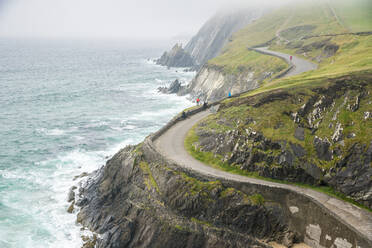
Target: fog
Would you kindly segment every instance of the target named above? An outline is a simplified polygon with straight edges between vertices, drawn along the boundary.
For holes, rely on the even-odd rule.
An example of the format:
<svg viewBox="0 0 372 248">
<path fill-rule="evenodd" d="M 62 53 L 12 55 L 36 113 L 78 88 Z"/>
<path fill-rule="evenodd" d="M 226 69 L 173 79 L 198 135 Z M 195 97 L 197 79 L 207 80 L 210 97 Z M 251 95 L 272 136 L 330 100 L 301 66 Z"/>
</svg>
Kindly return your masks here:
<svg viewBox="0 0 372 248">
<path fill-rule="evenodd" d="M 0 37 L 43 37 L 62 38 L 66 37 L 83 38 L 108 38 L 157 39 L 171 38 L 177 36 L 190 36 L 196 32 L 206 20 L 219 10 L 232 6 L 265 4 L 272 5 L 282 1 L 258 1 L 210 0 L 0 0 Z"/>
</svg>

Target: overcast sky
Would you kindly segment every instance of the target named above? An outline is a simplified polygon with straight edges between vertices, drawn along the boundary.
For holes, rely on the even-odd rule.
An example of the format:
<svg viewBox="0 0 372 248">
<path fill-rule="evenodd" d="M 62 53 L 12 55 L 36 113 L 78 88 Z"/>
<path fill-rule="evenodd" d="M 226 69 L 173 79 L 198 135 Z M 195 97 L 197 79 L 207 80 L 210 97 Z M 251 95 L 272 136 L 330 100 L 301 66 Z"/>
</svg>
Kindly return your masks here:
<svg viewBox="0 0 372 248">
<path fill-rule="evenodd" d="M 0 0 L 0 36 L 4 37 L 9 36 L 64 37 L 91 38 L 89 37 L 108 38 L 123 37 L 121 38 L 170 38 L 179 35 L 194 35 L 204 22 L 223 6 L 230 5 L 238 0 Z M 247 0 L 244 2 L 254 2 Z"/>
</svg>

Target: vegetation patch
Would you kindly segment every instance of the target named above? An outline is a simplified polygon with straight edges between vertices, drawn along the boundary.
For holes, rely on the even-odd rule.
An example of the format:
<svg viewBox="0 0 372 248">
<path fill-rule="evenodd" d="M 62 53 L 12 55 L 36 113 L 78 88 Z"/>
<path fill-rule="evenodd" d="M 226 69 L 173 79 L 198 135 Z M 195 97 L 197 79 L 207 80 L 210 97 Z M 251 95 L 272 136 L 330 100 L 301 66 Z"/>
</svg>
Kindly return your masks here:
<svg viewBox="0 0 372 248">
<path fill-rule="evenodd" d="M 249 198 L 253 204 L 258 205 L 264 205 L 265 201 L 263 196 L 260 194 L 255 194 L 250 196 L 249 197 Z"/>
<path fill-rule="evenodd" d="M 145 183 L 147 187 L 148 190 L 155 189 L 159 194 L 160 192 L 160 190 L 158 185 L 155 179 L 154 178 L 148 163 L 144 161 L 141 161 L 139 164 L 140 167 L 142 171 L 145 176 Z"/>
</svg>

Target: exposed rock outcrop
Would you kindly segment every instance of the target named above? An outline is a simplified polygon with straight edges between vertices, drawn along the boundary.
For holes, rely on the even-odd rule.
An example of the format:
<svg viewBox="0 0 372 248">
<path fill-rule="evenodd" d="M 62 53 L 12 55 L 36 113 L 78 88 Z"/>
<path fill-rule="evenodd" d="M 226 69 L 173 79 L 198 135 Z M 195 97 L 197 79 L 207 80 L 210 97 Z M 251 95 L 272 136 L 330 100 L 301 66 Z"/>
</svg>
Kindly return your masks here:
<svg viewBox="0 0 372 248">
<path fill-rule="evenodd" d="M 369 146 L 363 145 L 356 143 L 347 151 L 347 155 L 337 163 L 335 167 L 330 170 L 330 174 L 329 184 L 331 185 L 341 192 L 349 196 L 362 203 L 372 209 L 372 169 L 371 165 L 372 161 L 372 141 Z"/>
<path fill-rule="evenodd" d="M 164 52 L 161 58 L 160 58 L 156 60 L 156 64 L 157 64 L 169 67 L 193 67 L 195 64 L 194 59 L 182 48 L 182 44 L 177 44 L 168 52 Z"/>
<path fill-rule="evenodd" d="M 169 87 L 160 87 L 159 86 L 158 91 L 164 94 L 176 94 L 180 95 L 184 94 L 186 87 L 182 85 L 180 81 L 177 79 L 171 83 Z"/>
<path fill-rule="evenodd" d="M 254 72 L 249 71 L 238 74 L 228 74 L 224 73 L 221 69 L 211 66 L 205 65 L 198 73 L 195 77 L 190 83 L 187 87 L 187 92 L 194 96 L 202 97 L 204 99 L 211 101 L 219 100 L 227 97 L 229 92 L 232 94 L 236 94 L 245 91 L 257 88 L 259 86 L 259 82 L 265 78 L 270 76 L 272 74 L 268 73 L 258 78 L 255 76 Z"/>
<path fill-rule="evenodd" d="M 195 130 L 199 140 L 194 145 L 194 149 L 204 152 L 211 152 L 223 162 L 247 172 L 270 178 L 296 182 L 331 186 L 338 191 L 368 207 L 372 207 L 372 176 L 371 158 L 372 146 L 370 132 L 372 127 L 370 118 L 366 118 L 370 103 L 371 96 L 367 93 L 371 87 L 369 76 L 365 78 L 342 77 L 329 82 L 329 86 L 311 89 L 311 93 L 304 91 L 281 91 L 261 94 L 254 97 L 241 98 L 221 104 L 219 111 L 212 121 L 201 122 Z"/>
<path fill-rule="evenodd" d="M 241 8 L 237 9 L 221 11 L 208 20 L 194 37 L 190 41 L 185 47 L 186 52 L 190 54 L 195 61 L 198 68 L 204 65 L 209 60 L 217 56 L 221 51 L 224 46 L 229 40 L 233 33 L 234 33 L 260 17 L 263 13 L 263 9 L 249 8 Z"/>
<path fill-rule="evenodd" d="M 233 188 L 226 187 L 218 181 L 204 181 L 193 178 L 166 165 L 148 161 L 141 147 L 134 147 L 130 146 L 117 153 L 113 158 L 108 161 L 106 166 L 97 172 L 86 186 L 80 189 L 79 198 L 76 204 L 82 208 L 78 216 L 78 221 L 101 236 L 96 239 L 97 247 L 248 247 L 270 247 L 257 239 L 292 243 L 294 238 L 293 233 L 288 232 L 281 209 L 274 206 L 265 206 L 264 199 L 258 195 L 247 195 Z"/>
<path fill-rule="evenodd" d="M 306 151 L 301 145 L 283 142 L 275 142 L 269 139 L 265 138 L 262 134 L 250 129 L 243 131 L 234 130 L 223 133 L 210 132 L 201 130 L 197 130 L 199 138 L 199 143 L 198 150 L 209 152 L 223 156 L 223 160 L 244 170 L 257 173 L 261 176 L 277 179 L 286 180 L 294 182 L 301 182 L 313 184 L 317 184 L 321 183 L 322 177 L 322 172 L 314 165 L 306 161 L 305 157 Z"/>
</svg>

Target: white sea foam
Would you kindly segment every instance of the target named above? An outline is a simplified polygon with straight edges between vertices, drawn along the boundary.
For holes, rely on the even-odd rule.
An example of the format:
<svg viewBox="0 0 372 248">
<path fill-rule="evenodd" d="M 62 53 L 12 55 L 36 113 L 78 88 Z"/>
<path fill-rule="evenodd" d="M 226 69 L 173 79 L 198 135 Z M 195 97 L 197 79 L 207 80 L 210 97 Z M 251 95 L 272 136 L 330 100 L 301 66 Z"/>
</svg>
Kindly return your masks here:
<svg viewBox="0 0 372 248">
<path fill-rule="evenodd" d="M 146 59 L 145 58 L 144 63 L 151 65 L 156 65 L 155 59 Z"/>
<path fill-rule="evenodd" d="M 91 235 L 90 232 L 80 230 L 81 226 L 76 225 L 76 215 L 65 212 L 69 205 L 66 200 L 69 188 L 78 182 L 72 180 L 74 176 L 85 172 L 91 172 L 97 169 L 103 165 L 108 157 L 112 156 L 121 148 L 133 142 L 133 140 L 128 139 L 104 151 L 84 151 L 76 150 L 66 154 L 50 160 L 43 161 L 39 163 L 39 170 L 33 171 L 29 174 L 28 179 L 43 186 L 39 188 L 49 188 L 49 195 L 42 197 L 41 201 L 47 203 L 47 208 L 42 208 L 41 213 L 35 215 L 50 218 L 41 222 L 45 224 L 44 228 L 51 231 L 54 238 L 46 247 L 81 247 L 82 244 L 81 235 Z M 30 247 L 35 247 L 31 240 Z"/>
<path fill-rule="evenodd" d="M 156 78 L 155 77 L 155 81 L 159 84 L 163 84 L 165 82 L 163 80 Z"/>
<path fill-rule="evenodd" d="M 191 76 L 180 69 L 169 69 L 156 65 L 151 61 L 137 61 L 138 54 L 132 54 L 137 58 L 112 56 L 104 50 L 96 50 L 99 60 L 92 59 L 92 52 L 75 48 L 68 50 L 68 45 L 62 49 L 52 48 L 57 53 L 47 57 L 52 62 L 44 65 L 45 58 L 38 57 L 45 53 L 39 52 L 49 46 L 38 49 L 29 46 L 30 57 L 18 52 L 20 47 L 9 44 L 11 49 L 4 48 L 4 57 L 9 65 L 19 69 L 16 76 L 13 71 L 4 72 L 3 87 L 8 87 L 10 91 L 17 93 L 4 95 L 5 102 L 12 103 L 9 107 L 1 109 L 3 115 L 12 123 L 12 131 L 1 137 L 0 154 L 8 154 L 1 163 L 0 178 L 0 215 L 5 217 L 0 226 L 0 247 L 82 247 L 80 226 L 76 224 L 76 215 L 65 212 L 69 206 L 66 200 L 69 188 L 77 184 L 79 180 L 73 181 L 74 176 L 100 168 L 113 155 L 126 145 L 140 142 L 149 132 L 154 131 L 174 115 L 191 104 L 185 98 L 157 93 L 156 88 L 161 85 L 167 84 L 177 78 L 187 81 Z M 134 107 L 126 105 L 130 97 L 141 98 L 141 103 Z M 31 80 L 35 82 L 20 92 L 18 87 Z M 65 62 L 74 60 L 74 72 Z M 122 108 L 117 107 L 118 99 L 122 100 Z M 117 142 L 120 137 L 125 137 L 121 143 Z M 12 80 L 20 80 L 13 84 L 8 84 Z M 60 55 L 67 56 L 63 61 Z M 122 54 L 126 54 L 128 50 L 123 50 Z M 75 144 L 76 150 L 71 150 Z"/>
<path fill-rule="evenodd" d="M 60 136 L 65 134 L 66 132 L 67 131 L 63 130 L 57 128 L 53 129 L 39 128 L 41 129 L 36 129 L 37 132 L 40 133 L 50 136 Z"/>
</svg>

